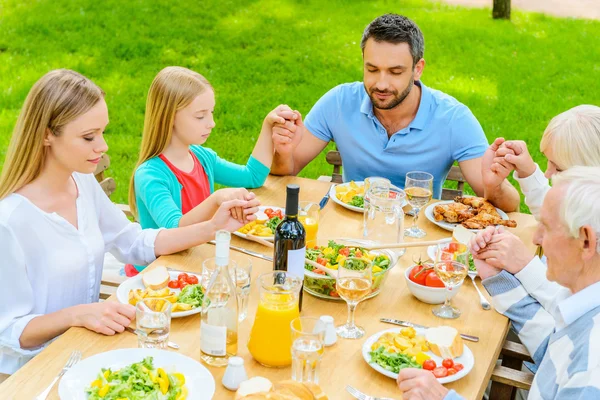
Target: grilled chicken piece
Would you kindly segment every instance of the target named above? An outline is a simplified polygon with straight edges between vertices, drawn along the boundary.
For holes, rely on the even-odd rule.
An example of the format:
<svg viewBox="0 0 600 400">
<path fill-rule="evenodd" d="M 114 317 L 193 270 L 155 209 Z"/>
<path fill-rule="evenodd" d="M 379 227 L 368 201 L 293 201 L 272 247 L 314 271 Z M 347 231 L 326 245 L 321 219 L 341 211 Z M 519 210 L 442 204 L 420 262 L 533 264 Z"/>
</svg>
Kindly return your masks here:
<svg viewBox="0 0 600 400">
<path fill-rule="evenodd" d="M 489 226 L 501 225 L 513 228 L 517 226 L 516 221 L 512 220 L 504 220 L 500 217 L 493 216 L 484 212 L 480 212 L 474 217 L 462 222 L 463 226 L 470 229 L 484 229 Z"/>
<path fill-rule="evenodd" d="M 455 197 L 455 202 L 461 203 L 470 206 L 475 210 L 475 214 L 479 214 L 483 213 L 491 215 L 501 219 L 501 218 L 496 209 L 489 201 L 484 198 L 478 197 Z"/>
<path fill-rule="evenodd" d="M 472 208 L 467 205 L 460 203 L 449 203 L 451 204 L 446 204 L 435 206 L 433 212 L 435 221 L 444 221 L 452 223 L 460 223 L 469 219 L 475 216 L 475 214 L 472 209 Z"/>
</svg>

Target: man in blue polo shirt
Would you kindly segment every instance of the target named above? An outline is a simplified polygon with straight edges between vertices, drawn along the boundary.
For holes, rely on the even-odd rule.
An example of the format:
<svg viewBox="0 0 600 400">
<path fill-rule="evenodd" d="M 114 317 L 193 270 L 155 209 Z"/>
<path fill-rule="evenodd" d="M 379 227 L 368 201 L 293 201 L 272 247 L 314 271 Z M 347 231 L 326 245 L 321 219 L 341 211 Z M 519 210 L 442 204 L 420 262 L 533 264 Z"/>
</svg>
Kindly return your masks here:
<svg viewBox="0 0 600 400">
<path fill-rule="evenodd" d="M 273 138 L 276 151 L 271 172 L 277 175 L 296 175 L 323 150 L 330 141 L 334 141 L 342 158 L 344 180 L 361 180 L 370 176 L 383 176 L 399 187 L 404 187 L 406 173 L 412 171 L 426 171 L 434 176 L 434 198 L 440 198 L 443 184 L 453 163 L 457 161 L 466 180 L 478 195 L 486 197 L 497 206 L 507 211 L 517 210 L 520 200 L 517 190 L 496 172 L 502 165 L 493 163 L 494 155 L 502 139 L 489 146 L 481 126 L 470 110 L 451 96 L 425 86 L 420 79 L 425 65 L 423 36 L 417 25 L 406 17 L 394 14 L 386 14 L 372 21 L 365 30 L 361 42 L 364 64 L 364 81 L 342 84 L 332 89 L 317 101 L 303 123 L 299 113 L 297 119 L 274 129 Z"/>
</svg>

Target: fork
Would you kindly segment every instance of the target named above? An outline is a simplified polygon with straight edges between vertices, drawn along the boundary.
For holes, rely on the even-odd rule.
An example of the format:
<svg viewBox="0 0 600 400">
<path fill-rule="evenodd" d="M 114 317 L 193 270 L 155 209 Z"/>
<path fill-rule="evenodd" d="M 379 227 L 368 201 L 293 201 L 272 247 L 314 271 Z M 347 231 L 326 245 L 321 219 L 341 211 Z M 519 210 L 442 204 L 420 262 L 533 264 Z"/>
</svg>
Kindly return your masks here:
<svg viewBox="0 0 600 400">
<path fill-rule="evenodd" d="M 395 399 L 387 398 L 382 398 L 369 396 L 363 393 L 357 389 L 347 384 L 346 389 L 351 395 L 357 399 L 362 400 L 393 400 Z"/>
<path fill-rule="evenodd" d="M 71 354 L 68 360 L 61 371 L 54 379 L 48 387 L 40 394 L 34 400 L 46 400 L 48 395 L 53 387 L 56 383 L 70 368 L 81 360 L 81 352 L 75 349 Z"/>
</svg>

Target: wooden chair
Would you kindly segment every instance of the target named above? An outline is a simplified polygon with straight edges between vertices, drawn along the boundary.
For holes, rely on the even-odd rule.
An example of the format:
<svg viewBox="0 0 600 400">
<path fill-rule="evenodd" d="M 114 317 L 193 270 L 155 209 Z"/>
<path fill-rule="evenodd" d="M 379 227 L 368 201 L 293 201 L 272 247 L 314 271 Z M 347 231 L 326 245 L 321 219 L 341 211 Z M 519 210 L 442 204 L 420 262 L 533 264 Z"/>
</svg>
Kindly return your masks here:
<svg viewBox="0 0 600 400">
<path fill-rule="evenodd" d="M 458 196 L 463 196 L 464 186 L 466 181 L 459 167 L 457 166 L 452 166 L 445 182 L 454 182 L 458 183 L 456 189 L 446 188 L 442 189 L 442 200 L 451 200 Z M 329 151 L 326 156 L 327 163 L 333 166 L 333 171 L 331 176 L 322 176 L 318 178 L 318 180 L 336 183 L 343 183 L 341 171 L 342 165 L 342 159 L 339 151 L 335 150 L 336 151 Z"/>
<path fill-rule="evenodd" d="M 514 400 L 518 389 L 530 390 L 534 374 L 528 371 L 522 371 L 523 361 L 533 362 L 525 346 L 521 344 L 507 340 L 504 344 L 501 351 L 502 359 L 501 365 L 494 368 L 491 378 L 492 383 L 489 400 Z"/>
</svg>

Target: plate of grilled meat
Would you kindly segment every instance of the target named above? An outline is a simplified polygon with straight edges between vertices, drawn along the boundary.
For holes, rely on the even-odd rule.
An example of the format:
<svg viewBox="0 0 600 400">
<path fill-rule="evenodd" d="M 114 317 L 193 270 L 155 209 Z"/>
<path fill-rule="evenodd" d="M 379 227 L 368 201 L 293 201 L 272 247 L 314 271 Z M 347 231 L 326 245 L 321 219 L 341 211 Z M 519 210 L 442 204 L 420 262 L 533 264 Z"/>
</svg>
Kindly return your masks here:
<svg viewBox="0 0 600 400">
<path fill-rule="evenodd" d="M 443 201 L 431 204 L 425 210 L 425 216 L 433 223 L 444 229 L 451 231 L 459 224 L 470 230 L 478 231 L 487 227 L 500 225 L 513 228 L 517 226 L 516 221 L 510 219 L 507 214 L 492 205 L 489 201 L 482 197 L 462 196 L 449 201 Z"/>
</svg>

